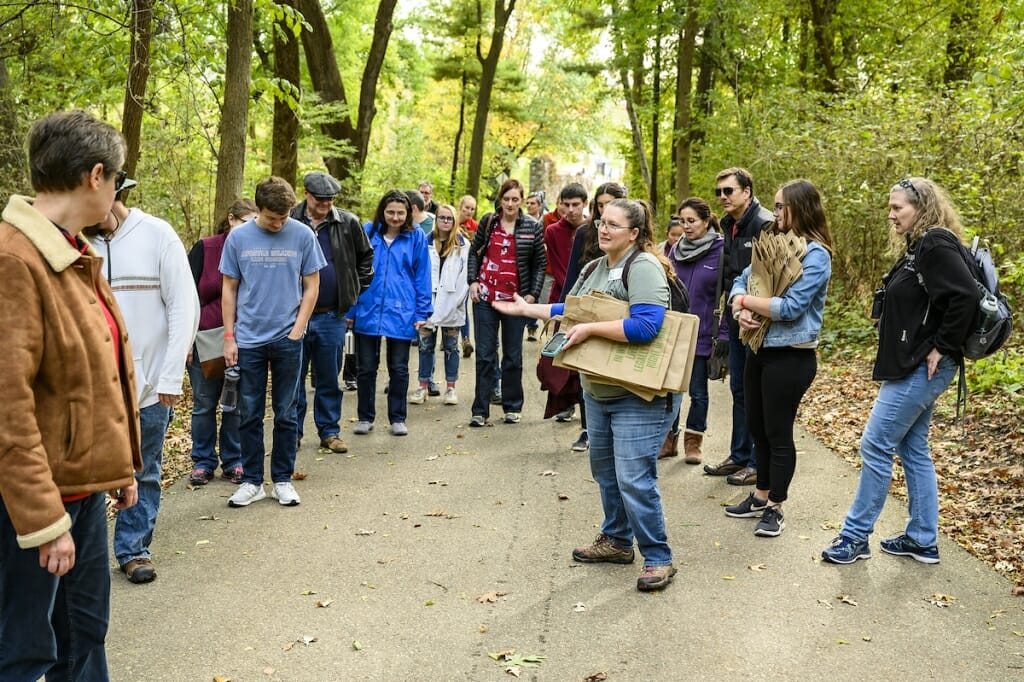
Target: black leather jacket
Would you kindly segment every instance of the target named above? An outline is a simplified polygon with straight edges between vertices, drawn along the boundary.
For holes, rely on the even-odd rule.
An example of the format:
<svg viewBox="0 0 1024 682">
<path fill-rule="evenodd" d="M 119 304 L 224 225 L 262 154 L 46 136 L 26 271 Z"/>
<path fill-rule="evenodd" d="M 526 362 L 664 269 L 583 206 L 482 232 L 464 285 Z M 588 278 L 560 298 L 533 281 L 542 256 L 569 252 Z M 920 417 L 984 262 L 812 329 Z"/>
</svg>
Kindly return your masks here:
<svg viewBox="0 0 1024 682">
<path fill-rule="evenodd" d="M 328 264 L 333 266 L 336 274 L 338 309 L 339 314 L 346 312 L 356 301 L 359 295 L 368 288 L 374 275 L 373 262 L 373 250 L 358 218 L 350 212 L 333 206 L 321 229 L 328 229 L 333 253 L 333 262 Z M 307 206 L 304 200 L 291 211 L 291 217 L 311 227 L 309 218 L 306 212 Z"/>
<path fill-rule="evenodd" d="M 546 270 L 546 255 L 544 245 L 544 229 L 542 224 L 521 211 L 514 229 L 514 235 L 520 294 L 524 298 L 529 295 L 533 296 L 535 301 L 539 301 Z M 478 282 L 479 268 L 485 255 L 491 232 L 500 221 L 500 214 L 489 213 L 482 218 L 473 241 L 468 260 L 468 283 Z"/>
</svg>

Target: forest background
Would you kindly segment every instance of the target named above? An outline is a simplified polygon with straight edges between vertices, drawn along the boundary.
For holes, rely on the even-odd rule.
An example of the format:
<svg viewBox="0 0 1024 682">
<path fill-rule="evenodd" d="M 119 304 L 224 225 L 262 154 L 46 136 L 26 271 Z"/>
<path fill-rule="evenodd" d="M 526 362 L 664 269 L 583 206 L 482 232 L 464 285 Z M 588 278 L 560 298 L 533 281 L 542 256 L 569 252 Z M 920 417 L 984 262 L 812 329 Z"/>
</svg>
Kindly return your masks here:
<svg viewBox="0 0 1024 682">
<path fill-rule="evenodd" d="M 30 123 L 54 109 L 85 108 L 122 129 L 130 146 L 126 169 L 141 182 L 128 202 L 172 222 L 187 246 L 211 231 L 230 203 L 272 172 L 295 182 L 306 171 L 327 169 L 344 184 L 338 203 L 368 220 L 383 190 L 432 181 L 438 201 L 456 203 L 462 194 L 476 195 L 483 214 L 502 178 L 516 177 L 553 198 L 562 183 L 578 179 L 592 189 L 601 174 L 623 180 L 632 196 L 650 199 L 664 221 L 682 198 L 695 194 L 713 200 L 714 176 L 723 168 L 740 164 L 754 172 L 756 194 L 768 205 L 778 184 L 797 177 L 809 178 L 824 193 L 836 246 L 821 369 L 840 381 L 817 381 L 802 421 L 851 460 L 875 389 L 868 379 L 874 336 L 867 314 L 871 293 L 887 267 L 887 191 L 901 176 L 928 175 L 948 189 L 970 235 L 980 235 L 995 252 L 1004 291 L 1019 308 L 1024 290 L 1024 204 L 1020 197 L 1024 160 L 1024 3 L 983 0 L 439 0 L 233 0 L 107 0 L 0 2 L 0 192 L 29 194 L 23 143 Z M 966 422 L 939 431 L 936 460 L 953 485 L 944 492 L 945 531 L 1020 583 L 1024 577 L 1024 499 L 1024 343 L 1018 330 L 1004 352 L 966 367 L 972 399 Z"/>
</svg>

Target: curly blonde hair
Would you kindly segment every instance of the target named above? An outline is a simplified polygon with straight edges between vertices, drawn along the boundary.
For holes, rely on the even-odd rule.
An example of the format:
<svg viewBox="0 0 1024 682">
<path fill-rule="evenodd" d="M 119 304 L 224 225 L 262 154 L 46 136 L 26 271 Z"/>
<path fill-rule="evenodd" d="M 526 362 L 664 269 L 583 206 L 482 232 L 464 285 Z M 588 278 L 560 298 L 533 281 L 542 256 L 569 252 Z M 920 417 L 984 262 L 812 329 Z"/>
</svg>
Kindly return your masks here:
<svg viewBox="0 0 1024 682">
<path fill-rule="evenodd" d="M 952 204 L 947 192 L 940 186 L 929 178 L 915 176 L 902 179 L 891 188 L 890 193 L 900 192 L 916 210 L 912 226 L 906 237 L 896 234 L 893 228 L 890 232 L 890 245 L 897 256 L 906 252 L 908 244 L 915 244 L 928 230 L 938 227 L 944 228 L 954 233 L 962 243 L 964 239 L 963 229 L 959 213 Z"/>
</svg>

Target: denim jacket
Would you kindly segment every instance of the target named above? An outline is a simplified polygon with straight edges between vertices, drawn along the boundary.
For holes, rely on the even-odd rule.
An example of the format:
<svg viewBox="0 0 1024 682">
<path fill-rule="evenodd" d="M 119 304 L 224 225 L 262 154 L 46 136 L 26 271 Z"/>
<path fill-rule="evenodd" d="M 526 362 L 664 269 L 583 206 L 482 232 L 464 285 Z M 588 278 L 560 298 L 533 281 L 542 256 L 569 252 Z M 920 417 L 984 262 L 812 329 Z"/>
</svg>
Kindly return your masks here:
<svg viewBox="0 0 1024 682">
<path fill-rule="evenodd" d="M 789 287 L 782 296 L 770 298 L 770 317 L 772 321 L 769 327 L 762 347 L 782 347 L 816 343 L 820 332 L 827 289 L 831 273 L 831 257 L 827 250 L 816 241 L 808 241 L 806 253 L 802 261 L 803 273 L 799 279 Z M 735 280 L 729 295 L 730 303 L 735 296 L 747 294 L 747 282 L 752 268 L 748 265 Z"/>
</svg>

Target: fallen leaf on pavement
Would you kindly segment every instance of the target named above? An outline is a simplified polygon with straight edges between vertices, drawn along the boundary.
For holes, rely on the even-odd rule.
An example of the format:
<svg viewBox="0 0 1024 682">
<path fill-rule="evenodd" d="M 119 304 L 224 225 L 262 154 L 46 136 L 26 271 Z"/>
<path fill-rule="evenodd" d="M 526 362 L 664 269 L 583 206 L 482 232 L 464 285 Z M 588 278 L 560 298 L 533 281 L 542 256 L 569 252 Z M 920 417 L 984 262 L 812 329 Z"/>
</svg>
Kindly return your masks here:
<svg viewBox="0 0 1024 682">
<path fill-rule="evenodd" d="M 837 644 L 842 645 L 847 645 L 850 643 L 846 640 L 840 639 L 836 639 L 838 640 L 835 640 Z"/>
<path fill-rule="evenodd" d="M 948 607 L 958 599 L 954 596 L 939 593 L 933 593 L 931 596 L 925 599 L 930 603 L 938 607 Z"/>
<path fill-rule="evenodd" d="M 311 644 L 318 641 L 318 637 L 314 636 L 304 636 L 298 641 L 308 647 Z"/>
<path fill-rule="evenodd" d="M 214 521 L 219 520 L 219 517 L 215 515 L 205 515 L 199 517 L 198 520 L 203 521 Z"/>
<path fill-rule="evenodd" d="M 872 636 L 868 635 L 866 635 L 861 637 L 861 639 L 866 642 L 871 642 L 872 640 Z"/>
<path fill-rule="evenodd" d="M 362 646 L 360 642 L 357 640 L 353 640 L 352 645 L 353 649 L 357 651 L 358 651 L 362 650 Z"/>
<path fill-rule="evenodd" d="M 268 666 L 264 668 L 262 672 L 266 675 L 271 676 L 276 672 L 274 668 L 269 666 Z"/>
<path fill-rule="evenodd" d="M 316 608 L 328 608 L 333 602 L 333 600 L 317 600 L 315 604 Z"/>
<path fill-rule="evenodd" d="M 197 546 L 209 544 L 211 540 L 200 540 L 196 542 Z"/>
<path fill-rule="evenodd" d="M 559 474 L 558 473 L 552 470 L 545 470 L 538 475 L 543 476 L 556 476 Z"/>
<path fill-rule="evenodd" d="M 230 678 L 226 676 L 216 675 L 213 678 L 213 682 L 231 682 Z"/>
<path fill-rule="evenodd" d="M 488 625 L 484 624 L 482 624 L 478 627 L 478 631 L 481 633 L 487 633 L 489 629 Z"/>
<path fill-rule="evenodd" d="M 564 493 L 558 493 L 558 499 L 564 501 L 569 500 L 570 498 L 568 494 Z"/>
<path fill-rule="evenodd" d="M 517 666 L 510 666 L 505 668 L 505 672 L 519 679 L 521 675 L 521 669 Z"/>
<path fill-rule="evenodd" d="M 1013 588 L 1011 592 L 1011 596 L 1024 596 L 1024 585 L 1020 585 Z"/>
<path fill-rule="evenodd" d="M 377 531 L 373 530 L 363 529 L 358 529 L 355 534 L 358 536 L 369 536 L 373 535 Z"/>
<path fill-rule="evenodd" d="M 823 599 L 818 599 L 817 602 L 818 603 L 826 607 L 827 609 L 832 610 L 833 608 L 832 604 L 828 601 Z"/>
<path fill-rule="evenodd" d="M 607 680 L 609 678 L 605 672 L 599 672 L 590 675 L 584 678 L 583 682 L 602 682 Z"/>
<path fill-rule="evenodd" d="M 302 591 L 300 594 L 303 596 L 309 596 L 314 595 L 317 593 L 315 591 L 307 589 L 307 590 Z"/>
<path fill-rule="evenodd" d="M 292 479 L 295 480 L 304 480 L 307 478 L 307 474 L 299 472 L 294 472 L 292 475 Z"/>
<path fill-rule="evenodd" d="M 841 524 L 837 522 L 833 521 L 827 521 L 822 523 L 820 527 L 824 530 L 841 530 Z"/>
<path fill-rule="evenodd" d="M 578 603 L 574 605 L 574 611 L 577 612 L 585 612 L 586 608 L 585 604 L 581 603 Z"/>
<path fill-rule="evenodd" d="M 841 602 L 853 606 L 858 606 L 858 603 L 852 598 L 848 595 L 837 595 L 836 599 Z"/>
<path fill-rule="evenodd" d="M 736 579 L 735 576 L 725 575 L 727 576 L 722 576 L 722 579 L 725 580 L 729 581 L 733 581 Z"/>
<path fill-rule="evenodd" d="M 757 572 L 766 570 L 767 566 L 764 564 L 757 564 L 753 565 L 749 565 L 747 568 L 752 571 Z"/>
<path fill-rule="evenodd" d="M 499 599 L 497 598 L 505 596 L 509 593 L 501 591 L 493 591 L 480 596 L 476 599 L 480 603 L 494 603 Z"/>
<path fill-rule="evenodd" d="M 487 655 L 491 658 L 496 661 L 506 660 L 506 659 L 511 657 L 515 653 L 515 649 L 510 649 L 497 652 L 489 652 Z"/>
</svg>

